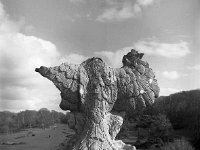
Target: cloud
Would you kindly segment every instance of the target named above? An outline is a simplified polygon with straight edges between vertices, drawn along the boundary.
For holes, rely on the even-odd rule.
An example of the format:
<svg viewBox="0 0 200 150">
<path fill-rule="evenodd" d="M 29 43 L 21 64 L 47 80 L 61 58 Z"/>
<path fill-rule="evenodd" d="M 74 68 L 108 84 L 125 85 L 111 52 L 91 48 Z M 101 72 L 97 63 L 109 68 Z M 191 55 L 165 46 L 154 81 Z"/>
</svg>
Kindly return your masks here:
<svg viewBox="0 0 200 150">
<path fill-rule="evenodd" d="M 27 109 L 37 109 L 40 107 L 49 107 L 49 101 L 53 98 L 57 97 L 58 93 L 54 87 L 49 83 L 41 77 L 34 72 L 34 68 L 44 65 L 48 66 L 56 64 L 56 60 L 58 59 L 59 53 L 56 48 L 54 44 L 48 41 L 38 38 L 34 36 L 27 36 L 19 32 L 20 28 L 19 24 L 9 19 L 6 14 L 2 14 L 2 6 L 1 8 L 1 16 L 0 20 L 3 20 L 0 25 L 0 60 L 1 60 L 0 64 L 1 100 L 1 104 L 0 109 L 3 110 L 7 109 L 11 110 L 20 109 L 18 110 Z M 48 92 L 46 95 L 42 94 L 43 93 Z M 53 109 L 53 107 L 50 108 Z"/>
<path fill-rule="evenodd" d="M 44 40 L 35 36 L 28 36 L 19 32 L 26 27 L 25 24 L 22 24 L 23 21 L 13 21 L 5 11 L 2 4 L 0 2 L 0 98 L 1 96 L 0 110 L 9 109 L 7 110 L 17 111 L 25 109 L 38 109 L 42 107 L 45 107 L 49 109 L 53 109 L 60 110 L 58 106 L 59 106 L 60 100 L 59 92 L 53 84 L 44 78 L 34 71 L 36 67 L 45 66 L 49 67 L 50 66 L 58 65 L 62 62 L 66 60 L 73 63 L 81 61 L 86 57 L 80 55 L 74 54 L 70 54 L 67 56 L 61 56 L 55 45 L 51 41 Z"/>
<path fill-rule="evenodd" d="M 159 42 L 155 40 L 150 40 L 146 41 L 140 41 L 135 43 L 134 46 L 136 49 L 140 50 L 145 53 L 151 55 L 161 56 L 169 58 L 180 58 L 185 56 L 190 53 L 189 46 L 188 48 L 188 43 L 184 41 L 180 41 L 179 43 L 165 43 Z"/>
<path fill-rule="evenodd" d="M 85 1 L 83 0 L 69 0 L 69 2 L 74 3 L 81 3 Z"/>
<path fill-rule="evenodd" d="M 137 3 L 142 6 L 146 6 L 151 5 L 156 1 L 154 0 L 137 0 Z"/>
<path fill-rule="evenodd" d="M 133 47 L 125 47 L 125 48 L 115 51 L 117 52 L 105 51 L 95 52 L 93 53 L 99 57 L 102 57 L 110 66 L 115 67 L 117 68 L 122 66 L 122 60 L 123 56 L 127 54 Z"/>
<path fill-rule="evenodd" d="M 137 0 L 137 1 L 133 3 L 132 1 L 124 1 L 121 3 L 117 1 L 114 2 L 114 1 L 107 3 L 112 6 L 105 9 L 104 10 L 97 18 L 96 20 L 102 22 L 122 21 L 128 19 L 137 17 L 141 12 L 143 8 L 154 3 L 156 1 L 154 0 Z"/>
<path fill-rule="evenodd" d="M 160 88 L 160 94 L 158 95 L 163 96 L 167 96 L 171 94 L 176 93 L 180 91 L 183 91 L 181 90 L 180 90 L 172 88 Z"/>
<path fill-rule="evenodd" d="M 99 57 L 103 58 L 110 66 L 115 67 L 121 67 L 122 65 L 122 59 L 123 55 L 127 54 L 132 48 L 133 50 L 133 47 L 129 46 L 131 47 L 126 47 L 121 49 L 114 52 L 109 51 L 105 51 L 95 52 L 95 56 L 96 55 Z M 159 72 L 156 73 L 162 75 L 166 78 L 173 80 L 186 75 L 181 75 L 176 71 L 165 71 L 161 73 Z M 168 96 L 167 95 L 181 91 L 182 90 L 180 90 L 173 88 L 161 88 L 160 93 L 160 95 L 164 96 Z"/>
<path fill-rule="evenodd" d="M 163 72 L 162 73 L 163 77 L 164 77 L 168 79 L 174 80 L 179 78 L 180 76 L 177 71 L 165 71 Z"/>
<path fill-rule="evenodd" d="M 131 46 L 125 47 L 115 51 L 116 52 L 110 51 L 103 51 L 95 52 L 93 53 L 99 57 L 103 57 L 107 63 L 113 67 L 121 67 L 122 65 L 121 61 L 123 57 L 123 55 L 127 54 L 131 49 L 135 49 L 148 55 L 160 56 L 168 58 L 180 58 L 185 56 L 190 53 L 190 51 L 188 47 L 188 43 L 183 41 L 182 41 L 178 43 L 166 43 L 158 42 L 154 40 L 149 40 L 151 41 L 140 41 L 133 44 L 133 46 Z M 172 77 L 176 77 L 178 76 L 177 73 L 173 72 L 167 72 L 170 73 L 174 76 Z M 166 71 L 165 74 L 167 73 Z"/>
<path fill-rule="evenodd" d="M 133 7 L 132 5 L 128 3 L 124 3 L 124 4 L 121 8 L 115 7 L 109 8 L 105 10 L 102 14 L 98 16 L 96 20 L 101 22 L 110 21 L 120 21 L 131 18 L 136 17 L 137 13 L 138 13 L 142 10 L 141 9 L 136 3 Z"/>
<path fill-rule="evenodd" d="M 190 70 L 200 71 L 200 65 L 196 65 L 192 66 L 188 66 L 187 69 Z"/>
<path fill-rule="evenodd" d="M 67 62 L 73 64 L 79 64 L 86 60 L 88 57 L 78 54 L 72 53 L 68 55 L 63 57 L 59 60 L 60 63 Z"/>
</svg>

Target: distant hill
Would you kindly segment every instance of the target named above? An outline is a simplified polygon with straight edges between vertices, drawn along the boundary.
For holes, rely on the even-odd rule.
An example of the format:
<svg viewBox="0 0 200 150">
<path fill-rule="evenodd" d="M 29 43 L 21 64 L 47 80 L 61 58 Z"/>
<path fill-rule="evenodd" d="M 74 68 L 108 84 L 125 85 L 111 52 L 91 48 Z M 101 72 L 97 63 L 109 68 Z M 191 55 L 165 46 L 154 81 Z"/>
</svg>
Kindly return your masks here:
<svg viewBox="0 0 200 150">
<path fill-rule="evenodd" d="M 195 89 L 197 90 L 183 91 L 172 94 L 168 96 L 160 96 L 160 97 L 156 99 L 155 103 L 153 105 L 153 109 L 154 113 L 158 114 L 159 113 L 167 115 L 175 130 L 176 129 L 182 129 L 187 130 L 191 133 L 190 137 L 193 138 L 193 143 L 196 144 L 200 143 L 200 89 Z"/>
<path fill-rule="evenodd" d="M 200 115 L 200 89 L 196 89 L 196 90 L 187 91 L 183 91 L 169 95 L 170 96 L 162 96 L 156 99 L 156 100 L 153 106 L 156 110 L 159 113 L 163 113 L 167 115 L 174 126 L 176 128 L 177 126 L 177 128 L 193 126 L 192 124 L 191 126 L 191 122 L 187 122 L 190 120 L 199 118 L 200 119 L 198 115 Z"/>
</svg>

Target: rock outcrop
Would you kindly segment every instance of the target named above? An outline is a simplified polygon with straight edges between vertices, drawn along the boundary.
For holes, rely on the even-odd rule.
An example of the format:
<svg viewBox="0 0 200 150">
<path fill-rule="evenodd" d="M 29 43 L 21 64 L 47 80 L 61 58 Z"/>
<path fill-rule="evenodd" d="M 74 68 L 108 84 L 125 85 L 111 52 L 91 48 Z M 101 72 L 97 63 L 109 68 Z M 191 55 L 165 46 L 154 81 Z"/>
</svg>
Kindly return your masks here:
<svg viewBox="0 0 200 150">
<path fill-rule="evenodd" d="M 134 150 L 135 147 L 124 143 L 120 140 L 114 140 L 121 128 L 125 114 L 131 111 L 140 111 L 147 106 L 152 104 L 159 93 L 159 88 L 153 72 L 148 63 L 142 60 L 144 53 L 139 53 L 135 50 L 131 50 L 128 54 L 123 57 L 123 67 L 119 68 L 112 68 L 108 66 L 99 58 L 92 58 L 88 59 L 79 65 L 64 63 L 59 66 L 49 68 L 45 67 L 36 68 L 35 71 L 52 81 L 57 88 L 61 91 L 61 99 L 60 108 L 64 110 L 71 110 L 73 121 L 69 122 L 69 126 L 76 131 L 76 135 L 67 143 L 67 149 L 76 150 Z"/>
</svg>

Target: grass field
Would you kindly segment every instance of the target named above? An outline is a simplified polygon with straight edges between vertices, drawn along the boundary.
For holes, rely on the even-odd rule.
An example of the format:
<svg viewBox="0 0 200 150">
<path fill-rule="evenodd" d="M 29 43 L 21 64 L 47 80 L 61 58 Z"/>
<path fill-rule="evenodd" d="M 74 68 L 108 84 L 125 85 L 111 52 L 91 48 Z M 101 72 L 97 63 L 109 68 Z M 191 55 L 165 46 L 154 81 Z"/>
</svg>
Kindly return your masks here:
<svg viewBox="0 0 200 150">
<path fill-rule="evenodd" d="M 55 150 L 58 148 L 59 144 L 63 142 L 66 139 L 71 137 L 74 133 L 74 131 L 68 128 L 69 127 L 65 124 L 58 124 L 57 123 L 56 128 L 50 128 L 46 129 L 36 128 L 26 129 L 26 130 L 11 134 L 0 134 L 0 150 Z M 128 144 L 132 144 L 136 141 L 136 137 L 134 136 L 132 137 L 126 138 L 122 138 L 123 141 Z"/>
<path fill-rule="evenodd" d="M 0 150 L 55 150 L 61 142 L 62 143 L 66 138 L 66 137 L 70 136 L 74 134 L 72 130 L 69 129 L 67 125 L 63 124 L 58 124 L 57 123 L 56 128 L 41 129 L 39 128 L 34 129 L 36 128 L 29 129 L 19 132 L 11 134 L 1 134 L 0 137 Z"/>
</svg>

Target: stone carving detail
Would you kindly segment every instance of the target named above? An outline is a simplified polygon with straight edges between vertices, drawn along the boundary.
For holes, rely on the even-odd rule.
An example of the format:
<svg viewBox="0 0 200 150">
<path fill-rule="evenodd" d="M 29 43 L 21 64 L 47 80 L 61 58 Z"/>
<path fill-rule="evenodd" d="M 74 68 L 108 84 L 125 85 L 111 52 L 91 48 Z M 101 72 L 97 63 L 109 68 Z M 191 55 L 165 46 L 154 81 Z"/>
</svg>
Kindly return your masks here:
<svg viewBox="0 0 200 150">
<path fill-rule="evenodd" d="M 60 108 L 64 110 L 71 110 L 71 118 L 69 122 L 69 127 L 75 130 L 76 134 L 67 144 L 67 149 L 76 150 L 134 150 L 135 147 L 124 143 L 120 140 L 115 140 L 116 135 L 118 134 L 122 125 L 125 114 L 131 111 L 140 111 L 147 106 L 152 104 L 159 93 L 159 88 L 153 72 L 148 63 L 142 60 L 144 53 L 139 53 L 133 49 L 128 54 L 123 57 L 123 66 L 120 68 L 112 68 L 108 66 L 99 58 L 92 58 L 88 59 L 79 65 L 64 63 L 59 66 L 47 68 L 42 66 L 36 69 L 35 71 L 52 81 L 57 88 L 61 91 L 61 99 Z"/>
</svg>

